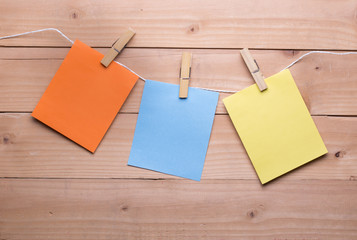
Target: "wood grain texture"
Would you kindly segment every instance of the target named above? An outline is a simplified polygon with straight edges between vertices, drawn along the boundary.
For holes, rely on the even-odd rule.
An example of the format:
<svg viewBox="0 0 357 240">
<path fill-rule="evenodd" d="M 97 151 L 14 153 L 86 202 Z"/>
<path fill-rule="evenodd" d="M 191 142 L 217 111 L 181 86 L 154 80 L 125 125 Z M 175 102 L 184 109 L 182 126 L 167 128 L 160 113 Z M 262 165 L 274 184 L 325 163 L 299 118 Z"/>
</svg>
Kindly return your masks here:
<svg viewBox="0 0 357 240">
<path fill-rule="evenodd" d="M 292 74 L 327 147 L 328 154 L 264 186 L 261 185 L 221 100 L 231 94 L 221 94 L 217 110 L 201 182 L 191 181 L 155 172 L 127 166 L 144 84 L 139 80 L 96 152 L 92 154 L 29 116 L 68 52 L 70 44 L 56 32 L 45 32 L 0 41 L 0 240 L 35 239 L 124 239 L 168 239 L 172 240 L 205 239 L 225 239 L 323 240 L 328 239 L 357 240 L 357 67 L 357 55 L 341 56 L 312 54 L 291 68 Z M 250 1 L 212 0 L 182 1 L 164 0 L 147 1 L 83 0 L 79 1 L 67 0 L 42 1 L 38 0 L 0 0 L 0 36 L 51 27 L 60 29 L 73 40 L 78 39 L 104 53 L 124 30 L 131 26 L 137 33 L 117 59 L 147 79 L 178 84 L 182 51 L 194 53 L 190 86 L 238 91 L 254 83 L 240 55 L 239 50 L 248 47 L 265 77 L 273 75 L 309 50 L 357 51 L 357 2 L 353 0 L 254 0 Z"/>
<path fill-rule="evenodd" d="M 263 187 L 250 180 L 207 180 L 199 183 L 185 180 L 98 180 L 49 179 L 45 181 L 36 179 L 16 180 L 1 179 L 0 184 L 0 201 L 2 205 L 0 209 L 0 230 L 2 239 L 66 239 L 70 240 L 79 239 L 210 239 L 300 239 L 354 239 L 357 235 L 357 206 L 355 202 L 357 196 L 356 181 L 291 181 L 283 180 Z"/>
<path fill-rule="evenodd" d="M 127 162 L 135 129 L 137 114 L 119 114 L 98 148 L 94 155 L 90 153 L 41 123 L 30 117 L 30 114 L 7 113 L 9 114 L 0 114 L 0 177 L 80 178 L 174 178 L 172 176 L 128 166 Z M 334 179 L 347 180 L 357 178 L 357 118 L 343 117 L 314 117 L 314 120 L 327 147 L 329 154 L 296 170 L 283 177 L 287 179 Z M 229 117 L 225 115 L 216 115 L 203 173 L 202 179 L 253 179 L 259 183 L 255 172 Z"/>
<path fill-rule="evenodd" d="M 337 56 L 315 54 L 309 56 L 291 68 L 292 74 L 312 115 L 357 115 L 357 69 L 355 65 L 357 55 Z M 34 108 L 57 70 L 69 49 L 47 48 L 0 48 L 0 111 L 22 111 L 31 112 Z M 203 50 L 191 49 L 193 57 L 190 86 L 226 90 L 240 90 L 254 83 L 252 78 L 240 55 L 239 50 Z M 178 49 L 125 49 L 117 59 L 145 78 L 165 82 L 178 84 L 182 50 Z M 306 52 L 297 51 L 251 50 L 252 54 L 259 64 L 262 72 L 266 77 L 275 74 Z M 139 80 L 120 112 L 137 113 L 139 109 L 144 83 Z M 231 94 L 221 94 L 216 113 L 227 113 L 221 99 Z M 99 48 L 100 52 L 105 53 L 107 49 Z M 9 67 L 13 71 L 8 71 Z"/>
<path fill-rule="evenodd" d="M 125 1 L 105 0 L 100 1 L 90 0 L 75 1 L 71 0 L 57 0 L 53 1 L 25 0 L 18 1 L 1 0 L 0 17 L 1 24 L 0 35 L 5 35 L 51 27 L 57 27 L 72 39 L 79 39 L 93 46 L 100 46 L 109 47 L 126 28 L 131 27 L 138 33 L 128 46 L 143 47 L 215 48 L 234 48 L 307 49 L 357 49 L 356 13 L 357 9 L 357 3 L 353 0 L 328 1 L 322 0 L 278 0 L 266 1 L 262 0 L 240 1 L 221 0 L 218 4 L 216 0 L 201 0 L 197 1 L 183 0 L 179 1 L 173 0 L 144 1 L 138 0 Z M 14 46 L 68 46 L 68 42 L 54 33 L 42 33 L 32 36 L 2 41 L 1 45 Z"/>
</svg>

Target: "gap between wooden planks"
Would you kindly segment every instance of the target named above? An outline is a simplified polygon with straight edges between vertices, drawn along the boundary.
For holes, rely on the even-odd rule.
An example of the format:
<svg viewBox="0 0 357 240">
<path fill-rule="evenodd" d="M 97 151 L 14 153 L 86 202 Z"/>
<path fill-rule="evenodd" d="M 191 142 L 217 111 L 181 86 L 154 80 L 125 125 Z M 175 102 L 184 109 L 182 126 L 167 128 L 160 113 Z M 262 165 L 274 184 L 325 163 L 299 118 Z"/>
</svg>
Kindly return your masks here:
<svg viewBox="0 0 357 240">
<path fill-rule="evenodd" d="M 291 68 L 291 72 L 312 115 L 357 115 L 357 70 L 355 66 L 357 55 L 341 56 L 334 56 L 323 54 L 316 54 L 309 56 Z M 0 47 L 0 80 L 2 85 L 0 89 L 0 112 L 31 112 L 47 87 L 69 49 L 47 48 L 26 48 Z M 241 90 L 254 83 L 240 55 L 238 50 L 217 50 L 189 49 L 193 54 L 193 62 L 190 86 L 229 90 Z M 125 49 L 117 59 L 144 77 L 153 80 L 178 84 L 182 49 Z M 306 52 L 273 50 L 252 50 L 252 54 L 256 59 L 264 75 L 270 76 L 278 72 Z M 144 83 L 139 80 L 123 107 L 120 113 L 138 113 Z M 221 93 L 217 110 L 217 114 L 227 114 L 221 99 L 231 94 Z M 99 49 L 103 54 L 107 49 Z M 13 71 L 8 71 L 9 67 Z"/>
<path fill-rule="evenodd" d="M 356 11 L 356 2 L 349 0 L 328 1 L 322 0 L 275 0 L 267 1 L 263 0 L 249 1 L 239 0 L 235 1 L 225 0 L 199 0 L 195 1 L 187 0 L 178 1 L 174 0 L 143 1 L 139 0 L 123 1 L 110 0 L 94 1 L 89 0 L 75 1 L 71 0 L 39 2 L 35 0 L 18 1 L 2 0 L 0 36 L 45 28 L 59 26 L 61 30 L 72 39 L 80 39 L 91 46 L 104 47 L 110 46 L 127 27 L 132 27 L 137 33 L 133 40 L 129 43 L 128 47 L 165 47 L 188 48 L 239 48 L 246 47 L 250 48 L 279 49 L 346 49 L 357 50 Z M 69 46 L 68 42 L 54 32 L 1 41 L 0 45 L 13 46 Z"/>
<path fill-rule="evenodd" d="M 252 180 L 205 180 L 199 183 L 187 180 L 167 180 L 163 181 L 111 179 L 1 179 L 0 184 L 1 220 L 0 231 L 2 239 L 148 239 L 282 239 L 354 239 L 357 234 L 356 203 L 357 194 L 355 182 L 330 180 L 320 181 L 290 181 L 286 179 L 279 179 L 277 184 L 271 184 L 263 187 Z"/>
</svg>

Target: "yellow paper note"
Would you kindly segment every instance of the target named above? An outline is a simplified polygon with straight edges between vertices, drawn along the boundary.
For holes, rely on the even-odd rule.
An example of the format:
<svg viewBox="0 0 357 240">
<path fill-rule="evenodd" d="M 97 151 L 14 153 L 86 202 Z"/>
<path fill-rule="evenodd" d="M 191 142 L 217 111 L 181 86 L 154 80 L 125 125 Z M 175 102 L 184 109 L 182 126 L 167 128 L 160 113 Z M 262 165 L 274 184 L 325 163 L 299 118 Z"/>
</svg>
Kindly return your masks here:
<svg viewBox="0 0 357 240">
<path fill-rule="evenodd" d="M 327 150 L 299 91 L 289 70 L 285 70 L 265 79 L 268 86 L 267 90 L 260 92 L 256 84 L 228 97 L 223 100 L 225 106 L 251 160 L 260 180 L 262 185 L 322 155 L 327 153 Z"/>
</svg>

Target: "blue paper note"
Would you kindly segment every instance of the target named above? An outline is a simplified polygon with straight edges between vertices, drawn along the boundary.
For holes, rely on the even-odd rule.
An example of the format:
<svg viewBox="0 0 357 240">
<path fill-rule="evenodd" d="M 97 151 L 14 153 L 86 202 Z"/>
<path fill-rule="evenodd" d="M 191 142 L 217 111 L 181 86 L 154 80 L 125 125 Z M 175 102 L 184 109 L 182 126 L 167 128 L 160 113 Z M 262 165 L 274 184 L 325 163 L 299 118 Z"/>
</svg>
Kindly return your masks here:
<svg viewBox="0 0 357 240">
<path fill-rule="evenodd" d="M 171 84 L 148 80 L 146 80 L 132 146 L 129 158 L 128 165 L 147 169 L 199 181 L 201 177 L 207 150 L 218 100 L 219 93 L 195 88 L 189 88 L 188 98 L 184 99 L 179 99 L 179 86 Z"/>
</svg>

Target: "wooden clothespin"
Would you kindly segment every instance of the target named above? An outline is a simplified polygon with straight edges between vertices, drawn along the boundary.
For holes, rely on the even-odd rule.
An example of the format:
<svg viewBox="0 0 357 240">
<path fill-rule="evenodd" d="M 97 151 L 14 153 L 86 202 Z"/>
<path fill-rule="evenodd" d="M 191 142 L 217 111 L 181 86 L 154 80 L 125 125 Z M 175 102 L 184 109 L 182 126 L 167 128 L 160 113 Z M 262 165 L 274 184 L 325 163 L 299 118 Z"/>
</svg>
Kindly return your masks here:
<svg viewBox="0 0 357 240">
<path fill-rule="evenodd" d="M 191 72 L 192 54 L 189 52 L 183 52 L 182 57 L 181 67 L 180 72 L 180 83 L 179 94 L 179 98 L 187 98 L 188 94 L 189 81 L 190 79 Z"/>
<path fill-rule="evenodd" d="M 264 77 L 260 71 L 260 69 L 256 61 L 251 55 L 248 49 L 246 48 L 244 48 L 244 49 L 240 51 L 244 61 L 247 66 L 257 85 L 260 91 L 263 91 L 267 89 L 267 86 L 264 80 Z"/>
<path fill-rule="evenodd" d="M 101 61 L 101 64 L 105 66 L 106 67 L 110 66 L 109 65 L 121 51 L 125 46 L 131 39 L 135 34 L 135 33 L 132 29 L 128 29 L 128 31 L 121 35 L 119 39 L 113 44 L 111 48 L 105 55 Z"/>
</svg>

